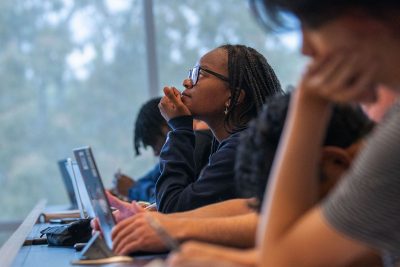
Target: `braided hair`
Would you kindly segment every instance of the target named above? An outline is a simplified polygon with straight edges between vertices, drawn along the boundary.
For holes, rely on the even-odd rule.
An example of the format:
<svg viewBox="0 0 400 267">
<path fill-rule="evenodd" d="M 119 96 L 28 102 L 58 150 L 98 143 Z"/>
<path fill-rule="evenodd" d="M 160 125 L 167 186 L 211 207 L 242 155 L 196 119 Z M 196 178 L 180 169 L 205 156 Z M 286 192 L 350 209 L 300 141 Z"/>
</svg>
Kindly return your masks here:
<svg viewBox="0 0 400 267">
<path fill-rule="evenodd" d="M 152 147 L 156 144 L 158 138 L 163 137 L 162 128 L 168 126 L 165 120 L 162 116 L 159 110 L 158 105 L 162 97 L 158 97 L 150 100 L 143 105 L 140 110 L 137 117 L 134 128 L 134 138 L 133 142 L 136 155 L 140 155 L 140 148 L 142 145 L 145 149 L 148 145 Z"/>
<path fill-rule="evenodd" d="M 266 58 L 254 49 L 243 45 L 233 45 L 227 44 L 218 47 L 227 51 L 228 57 L 228 81 L 231 92 L 231 99 L 230 104 L 227 108 L 228 113 L 225 118 L 225 126 L 233 131 L 238 131 L 244 129 L 252 118 L 256 117 L 261 110 L 267 98 L 273 95 L 282 93 L 281 85 L 274 71 L 267 61 Z M 238 103 L 241 90 L 245 91 L 245 97 L 242 103 Z"/>
</svg>

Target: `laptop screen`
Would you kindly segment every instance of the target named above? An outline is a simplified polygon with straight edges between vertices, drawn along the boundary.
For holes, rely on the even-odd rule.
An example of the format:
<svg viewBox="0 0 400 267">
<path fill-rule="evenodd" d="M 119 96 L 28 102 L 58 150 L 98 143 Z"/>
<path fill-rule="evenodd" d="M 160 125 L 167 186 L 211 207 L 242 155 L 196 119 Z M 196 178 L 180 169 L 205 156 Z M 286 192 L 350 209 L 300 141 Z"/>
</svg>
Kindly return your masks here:
<svg viewBox="0 0 400 267">
<path fill-rule="evenodd" d="M 112 242 L 111 233 L 112 229 L 115 225 L 115 221 L 111 211 L 109 203 L 105 193 L 104 187 L 91 149 L 90 147 L 84 147 L 82 148 L 78 148 L 73 150 L 74 154 L 80 170 L 86 189 L 91 201 L 95 214 L 99 221 L 100 227 L 102 231 L 104 239 L 108 247 L 112 250 Z"/>
<path fill-rule="evenodd" d="M 71 205 L 71 209 L 75 209 L 79 208 L 75 194 L 73 184 L 70 176 L 67 169 L 66 168 L 67 159 L 62 159 L 57 162 L 67 193 Z"/>
<path fill-rule="evenodd" d="M 76 161 L 72 161 L 69 157 L 66 163 L 66 168 L 73 182 L 73 183 L 75 194 L 80 212 L 81 218 L 94 218 L 95 214 L 91 203 L 90 198 L 85 187 L 85 185 L 79 169 L 79 167 Z"/>
</svg>

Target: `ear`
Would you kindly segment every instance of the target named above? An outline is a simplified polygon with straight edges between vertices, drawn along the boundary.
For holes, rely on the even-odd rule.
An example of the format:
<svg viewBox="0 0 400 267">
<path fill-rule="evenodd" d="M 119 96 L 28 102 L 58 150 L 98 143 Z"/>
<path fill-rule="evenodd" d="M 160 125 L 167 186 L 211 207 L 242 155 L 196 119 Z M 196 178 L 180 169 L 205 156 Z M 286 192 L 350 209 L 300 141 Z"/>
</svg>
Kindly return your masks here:
<svg viewBox="0 0 400 267">
<path fill-rule="evenodd" d="M 342 176 L 346 170 L 350 167 L 352 158 L 351 157 L 346 150 L 339 147 L 331 146 L 326 146 L 322 148 L 320 164 L 321 176 L 320 193 L 320 197 L 324 197 L 335 185 Z"/>
<path fill-rule="evenodd" d="M 244 101 L 245 97 L 246 94 L 244 90 L 241 89 L 240 91 L 236 105 L 238 105 L 242 103 Z M 233 97 L 229 96 L 228 100 L 225 103 L 225 107 L 229 107 L 231 103 L 231 98 Z"/>
<path fill-rule="evenodd" d="M 333 146 L 323 146 L 322 151 L 321 164 L 330 164 L 334 165 L 338 167 L 342 167 L 345 169 L 349 168 L 349 167 L 351 163 L 351 157 L 345 149 L 339 147 Z"/>
<path fill-rule="evenodd" d="M 238 100 L 236 105 L 238 105 L 242 103 L 243 103 L 244 100 L 246 95 L 245 91 L 241 89 L 239 95 Z"/>
</svg>

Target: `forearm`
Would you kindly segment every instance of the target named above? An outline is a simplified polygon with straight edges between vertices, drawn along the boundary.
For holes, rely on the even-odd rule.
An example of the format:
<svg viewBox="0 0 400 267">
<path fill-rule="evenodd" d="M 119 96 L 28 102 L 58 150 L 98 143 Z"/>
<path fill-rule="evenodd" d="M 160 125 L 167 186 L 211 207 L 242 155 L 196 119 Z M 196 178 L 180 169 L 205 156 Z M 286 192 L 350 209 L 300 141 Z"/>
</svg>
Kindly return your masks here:
<svg viewBox="0 0 400 267">
<path fill-rule="evenodd" d="M 294 223 L 311 207 L 315 204 L 318 198 L 318 177 L 317 168 L 322 140 L 325 132 L 325 128 L 330 114 L 330 105 L 322 99 L 305 96 L 302 91 L 297 90 L 293 96 L 283 136 L 279 145 L 277 157 L 271 175 L 269 187 L 266 193 L 266 203 L 263 208 L 262 226 L 260 235 L 263 253 L 268 251 L 270 247 L 276 247 L 286 233 L 290 231 Z"/>
<path fill-rule="evenodd" d="M 162 150 L 160 156 L 160 175 L 156 183 L 156 199 L 158 210 L 165 213 L 169 213 L 180 209 L 179 206 L 183 203 L 187 203 L 186 199 L 180 200 L 182 192 L 192 183 L 196 180 L 195 173 L 195 166 L 193 153 L 195 145 L 195 140 L 194 133 L 192 129 L 192 118 L 188 116 L 174 119 L 168 122 L 173 131 L 169 132 L 167 141 Z"/>
<path fill-rule="evenodd" d="M 258 215 L 255 213 L 251 213 L 232 217 L 214 218 L 176 218 L 180 221 L 175 222 L 176 230 L 172 231 L 175 238 L 176 238 L 180 241 L 195 240 L 212 243 L 243 248 L 253 247 L 255 243 L 255 236 L 258 219 Z"/>
<path fill-rule="evenodd" d="M 230 248 L 226 248 L 222 250 L 221 250 L 219 254 L 219 258 L 225 261 L 233 263 L 243 267 L 252 267 L 256 266 L 257 252 L 255 248 L 245 250 Z"/>
<path fill-rule="evenodd" d="M 190 211 L 184 212 L 173 213 L 168 216 L 179 218 L 196 218 L 219 217 L 234 216 L 246 214 L 253 212 L 248 206 L 249 199 L 233 199 L 201 207 Z"/>
</svg>

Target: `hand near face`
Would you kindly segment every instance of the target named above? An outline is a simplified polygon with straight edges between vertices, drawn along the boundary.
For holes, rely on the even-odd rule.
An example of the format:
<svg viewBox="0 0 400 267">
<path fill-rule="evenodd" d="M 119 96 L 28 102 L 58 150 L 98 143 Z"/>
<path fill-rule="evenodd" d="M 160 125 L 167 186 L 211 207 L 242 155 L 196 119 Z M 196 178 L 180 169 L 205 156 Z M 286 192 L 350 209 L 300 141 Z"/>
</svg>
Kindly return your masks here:
<svg viewBox="0 0 400 267">
<path fill-rule="evenodd" d="M 163 241 L 159 237 L 152 227 L 149 224 L 145 213 L 139 213 L 122 221 L 114 227 L 113 231 L 112 231 L 113 247 L 114 252 L 119 255 L 125 255 L 135 251 L 148 251 L 157 252 L 166 251 L 166 247 Z M 173 232 L 172 228 L 174 224 L 173 218 L 169 218 L 163 214 L 155 212 L 150 212 L 151 216 L 167 231 L 171 234 Z"/>
<path fill-rule="evenodd" d="M 372 102 L 376 100 L 376 79 L 377 65 L 371 57 L 360 56 L 363 53 L 344 51 L 340 51 L 332 55 L 323 57 L 325 58 L 315 60 L 309 67 L 300 84 L 301 90 L 305 93 L 321 97 L 326 100 L 334 102 Z"/>
<path fill-rule="evenodd" d="M 191 115 L 190 111 L 182 101 L 180 92 L 174 87 L 164 87 L 164 91 L 163 89 L 165 95 L 161 100 L 159 104 L 159 108 L 162 115 L 167 122 L 171 119 L 178 117 L 187 115 Z"/>
<path fill-rule="evenodd" d="M 236 262 L 235 259 L 229 260 L 227 259 L 230 257 L 225 254 L 230 254 L 233 250 L 217 246 L 204 243 L 196 242 L 188 242 L 181 246 L 180 251 L 169 256 L 167 263 L 167 267 L 193 267 L 216 266 L 230 267 L 245 266 L 255 266 L 255 258 L 253 259 L 254 265 L 250 263 L 246 262 Z M 249 254 L 245 256 L 248 258 Z M 235 250 L 236 253 L 239 250 Z"/>
</svg>

